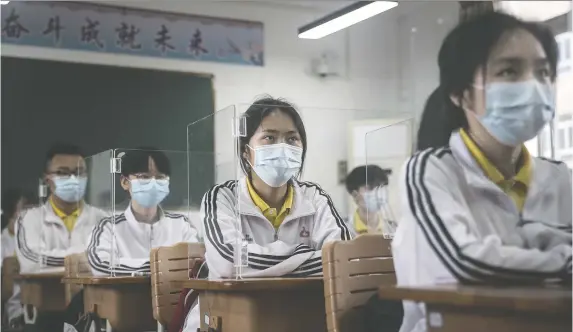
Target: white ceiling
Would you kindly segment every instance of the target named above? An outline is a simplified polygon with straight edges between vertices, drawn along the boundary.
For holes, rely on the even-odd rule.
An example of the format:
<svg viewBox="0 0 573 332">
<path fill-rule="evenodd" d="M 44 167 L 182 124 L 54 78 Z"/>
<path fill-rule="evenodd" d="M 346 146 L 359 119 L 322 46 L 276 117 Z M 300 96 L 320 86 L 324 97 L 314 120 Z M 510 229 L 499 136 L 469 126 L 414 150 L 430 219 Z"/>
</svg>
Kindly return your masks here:
<svg viewBox="0 0 573 332">
<path fill-rule="evenodd" d="M 327 15 L 337 10 L 345 7 L 359 0 L 347 0 L 343 1 L 339 0 L 309 0 L 305 1 L 293 0 L 253 0 L 249 1 L 241 0 L 226 0 L 224 1 L 240 2 L 246 5 L 264 5 L 285 7 L 289 7 L 293 9 L 312 10 L 324 15 Z M 425 5 L 432 0 L 398 0 L 399 6 L 393 10 L 397 10 L 401 13 L 406 13 L 412 10 L 418 9 Z M 219 0 L 210 0 L 214 2 Z"/>
</svg>

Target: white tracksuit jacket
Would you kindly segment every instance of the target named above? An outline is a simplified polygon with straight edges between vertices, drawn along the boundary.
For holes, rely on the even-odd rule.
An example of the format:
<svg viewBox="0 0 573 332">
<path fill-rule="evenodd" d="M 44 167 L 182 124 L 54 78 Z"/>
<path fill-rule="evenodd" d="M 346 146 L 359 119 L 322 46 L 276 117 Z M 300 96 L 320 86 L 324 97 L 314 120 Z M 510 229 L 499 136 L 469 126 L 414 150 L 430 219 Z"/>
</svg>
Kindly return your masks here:
<svg viewBox="0 0 573 332">
<path fill-rule="evenodd" d="M 245 178 L 238 181 L 230 181 L 215 186 L 205 194 L 201 207 L 202 225 L 205 240 L 206 256 L 210 278 L 228 278 L 233 276 L 234 246 L 236 239 L 236 221 L 240 218 L 244 240 L 248 242 L 248 267 L 243 269 L 243 277 L 307 276 L 322 273 L 321 260 L 321 249 L 324 243 L 335 240 L 347 240 L 351 238 L 352 232 L 337 211 L 327 193 L 317 185 L 309 182 L 293 181 L 294 200 L 292 209 L 277 230 L 253 202 L 250 196 Z M 236 206 L 239 212 L 237 216 Z"/>
<path fill-rule="evenodd" d="M 415 286 L 464 281 L 479 282 L 548 280 L 566 277 L 571 270 L 572 185 L 570 172 L 565 164 L 538 158 L 532 159 L 532 178 L 523 210 L 519 212 L 511 198 L 487 178 L 469 151 L 458 133 L 453 133 L 448 147 L 428 149 L 413 156 L 405 165 L 401 181 L 402 216 L 392 244 L 394 261 L 399 286 Z M 425 305 L 404 301 L 405 314 L 401 332 L 414 332 L 426 331 Z"/>
<path fill-rule="evenodd" d="M 115 245 L 116 251 L 114 271 L 116 275 L 130 275 L 134 273 L 150 273 L 150 252 L 154 247 L 169 246 L 182 242 L 198 242 L 197 232 L 185 215 L 170 213 L 166 211 L 160 211 L 162 217 L 156 222 L 152 224 L 137 222 L 130 206 L 122 214 L 115 216 L 115 227 L 113 227 L 113 220 L 111 216 L 100 221 L 93 231 L 88 248 L 88 261 L 95 275 L 108 275 L 112 272 L 110 266 L 110 261 L 113 235 L 115 235 Z"/>
<path fill-rule="evenodd" d="M 293 181 L 294 200 L 292 209 L 277 230 L 252 201 L 247 186 L 247 179 L 229 181 L 215 186 L 204 195 L 201 207 L 202 230 L 206 248 L 206 257 L 210 279 L 234 277 L 234 247 L 237 235 L 235 222 L 240 219 L 243 239 L 248 242 L 248 267 L 243 268 L 242 277 L 275 277 L 284 276 L 301 277 L 322 274 L 321 249 L 326 242 L 337 240 L 349 240 L 354 234 L 338 213 L 330 197 L 324 190 L 314 183 Z M 195 331 L 199 326 L 199 312 L 197 304 L 188 315 L 184 331 Z"/>
<path fill-rule="evenodd" d="M 49 201 L 41 206 L 23 211 L 15 226 L 16 246 L 16 252 L 20 265 L 20 269 L 22 273 L 37 271 L 40 266 L 40 256 L 46 264 L 41 268 L 52 270 L 57 269 L 64 271 L 64 258 L 68 255 L 85 251 L 87 244 L 87 240 L 97 222 L 108 215 L 104 211 L 84 203 L 73 230 L 69 232 L 60 217 L 56 215 Z M 20 294 L 19 284 L 15 284 L 13 295 L 6 305 L 9 319 L 16 317 L 21 313 Z"/>
</svg>

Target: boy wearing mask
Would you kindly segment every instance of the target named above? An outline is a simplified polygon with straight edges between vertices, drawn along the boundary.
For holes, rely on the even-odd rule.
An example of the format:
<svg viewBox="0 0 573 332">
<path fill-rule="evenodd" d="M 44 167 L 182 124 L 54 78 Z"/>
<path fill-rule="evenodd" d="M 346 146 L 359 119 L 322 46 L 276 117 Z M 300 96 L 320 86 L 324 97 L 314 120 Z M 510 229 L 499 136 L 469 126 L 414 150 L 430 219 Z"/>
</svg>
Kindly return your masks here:
<svg viewBox="0 0 573 332">
<path fill-rule="evenodd" d="M 388 176 L 392 171 L 388 169 L 383 169 L 375 165 L 366 165 L 354 168 L 346 178 L 345 183 L 348 192 L 352 197 L 357 207 L 357 209 L 349 219 L 352 226 L 357 234 L 372 233 L 382 233 L 393 234 L 395 223 L 393 215 L 388 205 L 387 189 L 388 183 Z"/>
<path fill-rule="evenodd" d="M 83 252 L 86 247 L 86 240 L 97 222 L 106 216 L 105 212 L 86 204 L 83 200 L 87 183 L 87 169 L 83 154 L 78 146 L 67 144 L 56 144 L 50 148 L 46 156 L 44 175 L 44 181 L 49 188 L 50 194 L 45 204 L 28 210 L 23 213 L 16 223 L 15 231 L 16 241 L 16 252 L 20 265 L 20 273 L 39 272 L 46 270 L 64 270 L 64 257 L 74 253 Z M 20 301 L 20 291 L 19 286 L 15 284 L 13 296 L 6 305 L 10 322 L 20 319 L 22 313 Z M 40 330 L 48 331 L 57 328 L 61 329 L 61 321 L 52 315 L 44 320 L 41 314 L 36 320 L 36 324 L 41 326 Z"/>
</svg>

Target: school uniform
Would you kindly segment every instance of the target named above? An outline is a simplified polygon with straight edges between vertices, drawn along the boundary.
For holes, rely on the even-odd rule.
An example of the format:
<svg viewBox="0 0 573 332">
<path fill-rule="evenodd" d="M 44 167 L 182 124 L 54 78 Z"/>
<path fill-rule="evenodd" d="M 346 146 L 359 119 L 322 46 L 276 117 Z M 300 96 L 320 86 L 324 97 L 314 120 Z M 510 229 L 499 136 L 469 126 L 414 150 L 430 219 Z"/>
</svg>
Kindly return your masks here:
<svg viewBox="0 0 573 332">
<path fill-rule="evenodd" d="M 153 223 L 145 223 L 137 221 L 130 206 L 121 214 L 114 217 L 103 218 L 94 229 L 91 235 L 87 251 L 88 255 L 88 261 L 95 275 L 106 275 L 111 273 L 110 263 L 112 243 L 112 239 L 115 235 L 116 258 L 117 262 L 114 268 L 116 274 L 130 275 L 134 273 L 150 273 L 149 259 L 151 250 L 158 247 L 169 246 L 182 242 L 198 242 L 197 232 L 186 216 L 179 214 L 175 214 L 159 209 L 159 220 Z M 112 226 L 115 221 L 115 227 Z"/>
<path fill-rule="evenodd" d="M 1 233 L 0 237 L 1 249 L 1 260 L 3 261 L 4 259 L 8 257 L 15 256 L 16 254 L 16 243 L 14 234 L 10 233 L 7 226 Z M 0 261 L 0 267 L 2 266 L 2 262 L 1 263 Z"/>
<path fill-rule="evenodd" d="M 50 199 L 44 205 L 23 211 L 15 226 L 16 252 L 20 266 L 21 273 L 31 272 L 38 269 L 42 260 L 45 264 L 41 268 L 55 269 L 64 269 L 64 258 L 68 255 L 85 251 L 87 239 L 96 223 L 108 214 L 104 211 L 89 205 L 82 201 L 77 210 L 68 215 L 59 210 Z M 6 306 L 9 319 L 15 318 L 21 314 L 20 293 L 19 285 L 15 284 L 12 297 L 7 302 Z"/>
<path fill-rule="evenodd" d="M 387 232 L 392 233 L 392 229 L 394 228 L 395 222 L 390 220 L 384 220 L 382 213 L 378 213 L 375 215 L 378 219 L 378 223 L 375 230 L 371 230 L 367 225 L 366 221 L 363 221 L 358 212 L 357 209 L 350 219 L 348 220 L 354 229 L 356 234 L 364 234 L 373 232 L 377 234 L 381 234 Z"/>
<path fill-rule="evenodd" d="M 215 186 L 204 195 L 201 207 L 201 212 L 206 250 L 206 260 L 209 270 L 209 279 L 230 278 L 234 273 L 234 251 L 237 219 L 241 223 L 242 235 L 248 251 L 246 265 L 242 270 L 242 277 L 276 277 L 285 276 L 300 277 L 322 275 L 321 249 L 324 244 L 331 241 L 351 239 L 352 232 L 336 210 L 331 199 L 325 191 L 316 184 L 309 182 L 291 181 L 287 190 L 287 196 L 283 205 L 280 209 L 271 208 L 255 191 L 247 177 L 240 180 L 232 180 Z M 187 321 L 183 331 L 195 331 L 199 326 L 199 305 L 196 305 L 187 316 Z"/>
<path fill-rule="evenodd" d="M 40 256 L 44 259 L 47 267 L 64 267 L 64 257 L 74 253 L 84 252 L 86 246 L 86 241 L 96 223 L 108 215 L 104 211 L 82 202 L 80 208 L 69 216 L 75 216 L 75 220 L 68 220 L 66 223 L 50 200 L 42 206 L 27 210 L 17 222 L 16 227 L 17 253 L 21 272 L 29 272 L 38 267 Z"/>
<path fill-rule="evenodd" d="M 399 286 L 414 286 L 458 282 L 482 282 L 551 280 L 566 277 L 571 273 L 571 246 L 572 202 L 571 175 L 565 164 L 540 158 L 532 158 L 523 146 L 522 165 L 515 178 L 505 179 L 487 159 L 467 134 L 463 131 L 452 133 L 449 146 L 424 150 L 411 157 L 404 167 L 401 183 L 401 189 L 403 212 L 392 245 L 395 268 Z M 423 304 L 404 301 L 404 320 L 400 332 L 426 331 L 425 308 Z"/>
<path fill-rule="evenodd" d="M 249 187 L 247 177 L 237 181 L 229 181 L 214 187 L 205 194 L 201 208 L 206 249 L 206 260 L 210 270 L 210 278 L 233 277 L 234 251 L 237 216 L 241 223 L 243 240 L 247 242 L 248 258 L 243 273 L 243 277 L 266 277 L 290 275 L 295 276 L 305 276 L 322 273 L 321 260 L 321 248 L 324 243 L 335 240 L 350 240 L 351 232 L 340 216 L 327 193 L 317 185 L 309 182 L 292 181 L 290 191 L 293 195 L 291 207 L 283 207 L 280 212 L 269 209 L 261 210 L 256 204 L 257 196 L 253 200 Z M 278 213 L 277 218 L 283 217 L 280 223 L 272 222 L 264 215 Z M 237 205 L 239 214 L 234 210 Z M 288 205 L 289 198 L 285 201 Z"/>
</svg>

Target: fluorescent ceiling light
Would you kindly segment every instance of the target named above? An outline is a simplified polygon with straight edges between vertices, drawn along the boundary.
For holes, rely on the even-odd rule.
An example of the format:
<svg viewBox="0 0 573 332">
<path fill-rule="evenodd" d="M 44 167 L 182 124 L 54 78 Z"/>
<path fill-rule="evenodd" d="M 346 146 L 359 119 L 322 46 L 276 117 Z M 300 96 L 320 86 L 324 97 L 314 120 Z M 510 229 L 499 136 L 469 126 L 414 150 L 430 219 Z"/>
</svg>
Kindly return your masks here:
<svg viewBox="0 0 573 332">
<path fill-rule="evenodd" d="M 11 1 L 0 1 L 0 5 L 5 5 L 9 3 Z"/>
<path fill-rule="evenodd" d="M 500 1 L 498 4 L 501 10 L 513 15 L 522 19 L 536 21 L 545 21 L 567 13 L 571 11 L 572 5 L 572 1 Z"/>
<path fill-rule="evenodd" d="M 323 18 L 299 28 L 299 38 L 308 39 L 319 39 L 333 33 L 348 27 L 362 21 L 388 10 L 397 6 L 399 3 L 392 1 L 360 1 L 335 12 Z"/>
</svg>

